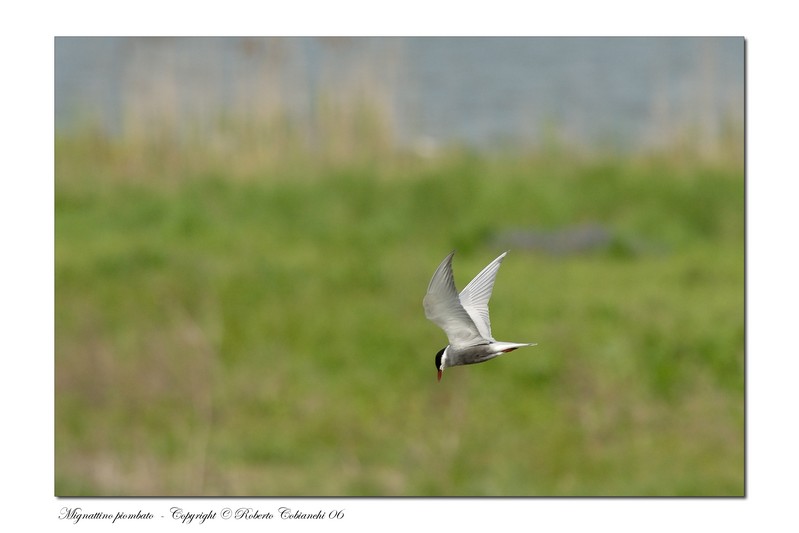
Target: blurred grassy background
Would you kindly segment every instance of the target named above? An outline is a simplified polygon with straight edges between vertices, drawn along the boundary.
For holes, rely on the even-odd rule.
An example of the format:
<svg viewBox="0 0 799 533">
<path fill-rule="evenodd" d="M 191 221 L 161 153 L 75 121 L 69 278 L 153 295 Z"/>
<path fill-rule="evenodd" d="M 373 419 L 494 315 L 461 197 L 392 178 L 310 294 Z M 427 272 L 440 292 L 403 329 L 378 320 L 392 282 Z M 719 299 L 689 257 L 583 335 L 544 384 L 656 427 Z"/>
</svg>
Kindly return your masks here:
<svg viewBox="0 0 799 533">
<path fill-rule="evenodd" d="M 580 155 L 564 144 L 552 142 L 545 149 L 486 153 L 451 147 L 423 156 L 394 147 L 382 108 L 369 100 L 351 106 L 320 106 L 316 131 L 330 131 L 309 145 L 301 127 L 284 116 L 263 117 L 255 124 L 220 119 L 221 144 L 206 136 L 176 138 L 165 128 L 107 138 L 89 128 L 56 137 L 55 216 L 56 468 L 56 495 L 374 496 L 489 495 L 744 495 L 744 195 L 742 130 L 726 129 L 715 157 L 694 152 L 689 131 L 673 146 L 655 153 Z M 600 226 L 612 237 L 591 250 L 557 255 L 538 248 L 513 248 L 497 277 L 491 308 L 495 336 L 503 340 L 535 342 L 539 345 L 482 365 L 453 368 L 436 384 L 433 357 L 447 342 L 442 332 L 424 318 L 421 301 L 433 269 L 455 247 L 455 277 L 460 288 L 501 251 L 506 231 L 559 231 L 584 224 Z"/>
</svg>

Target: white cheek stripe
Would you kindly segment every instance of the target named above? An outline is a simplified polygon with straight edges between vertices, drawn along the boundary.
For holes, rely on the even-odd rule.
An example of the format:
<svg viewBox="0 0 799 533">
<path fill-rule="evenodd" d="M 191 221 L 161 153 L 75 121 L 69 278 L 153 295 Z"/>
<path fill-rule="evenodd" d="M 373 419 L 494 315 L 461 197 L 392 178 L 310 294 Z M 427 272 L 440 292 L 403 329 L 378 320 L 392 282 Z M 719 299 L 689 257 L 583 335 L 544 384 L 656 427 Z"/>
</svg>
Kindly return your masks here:
<svg viewBox="0 0 799 533">
<path fill-rule="evenodd" d="M 440 370 L 442 370 L 447 367 L 446 366 L 447 354 L 449 347 L 450 346 L 447 346 L 444 351 L 442 355 L 441 361 Z"/>
</svg>

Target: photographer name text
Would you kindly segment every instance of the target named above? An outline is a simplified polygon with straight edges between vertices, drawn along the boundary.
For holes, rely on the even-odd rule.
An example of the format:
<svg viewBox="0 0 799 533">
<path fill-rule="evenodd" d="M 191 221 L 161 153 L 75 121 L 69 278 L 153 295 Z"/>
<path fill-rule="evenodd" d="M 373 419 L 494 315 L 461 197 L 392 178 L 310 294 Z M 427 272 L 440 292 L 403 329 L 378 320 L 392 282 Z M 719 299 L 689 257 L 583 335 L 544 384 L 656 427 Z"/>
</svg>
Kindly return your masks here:
<svg viewBox="0 0 799 533">
<path fill-rule="evenodd" d="M 311 510 L 297 509 L 283 506 L 270 510 L 264 510 L 253 507 L 240 507 L 236 508 L 226 507 L 219 509 L 190 509 L 174 506 L 166 513 L 158 514 L 141 510 L 134 512 L 125 512 L 117 511 L 113 512 L 86 510 L 80 507 L 63 507 L 60 511 L 58 519 L 77 524 L 81 522 L 92 521 L 103 521 L 113 523 L 124 521 L 137 521 L 168 520 L 176 521 L 186 524 L 202 524 L 209 521 L 224 520 L 239 520 L 243 521 L 256 520 L 307 520 L 311 521 L 334 520 L 342 520 L 345 515 L 345 509 L 317 509 Z"/>
</svg>

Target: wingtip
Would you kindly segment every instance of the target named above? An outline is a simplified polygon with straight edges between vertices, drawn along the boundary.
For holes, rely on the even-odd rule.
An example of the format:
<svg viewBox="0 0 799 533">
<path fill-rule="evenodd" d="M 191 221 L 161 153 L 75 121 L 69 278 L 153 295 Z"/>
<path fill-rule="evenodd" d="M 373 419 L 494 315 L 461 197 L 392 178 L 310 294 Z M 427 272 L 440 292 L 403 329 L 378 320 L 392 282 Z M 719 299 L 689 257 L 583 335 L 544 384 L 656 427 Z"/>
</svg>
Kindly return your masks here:
<svg viewBox="0 0 799 533">
<path fill-rule="evenodd" d="M 448 254 L 447 255 L 442 262 L 442 264 L 453 258 L 456 252 L 456 250 L 454 249 Z"/>
</svg>

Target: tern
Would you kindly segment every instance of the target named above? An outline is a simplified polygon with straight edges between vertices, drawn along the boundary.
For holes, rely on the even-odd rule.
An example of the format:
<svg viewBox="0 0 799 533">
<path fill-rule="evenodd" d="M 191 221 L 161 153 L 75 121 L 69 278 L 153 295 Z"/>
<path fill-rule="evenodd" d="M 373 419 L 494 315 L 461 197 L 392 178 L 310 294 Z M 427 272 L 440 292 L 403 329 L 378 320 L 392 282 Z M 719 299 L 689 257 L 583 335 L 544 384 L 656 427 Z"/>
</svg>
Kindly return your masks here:
<svg viewBox="0 0 799 533">
<path fill-rule="evenodd" d="M 444 331 L 449 341 L 447 346 L 438 351 L 435 357 L 438 381 L 440 381 L 445 368 L 453 366 L 480 363 L 522 347 L 537 345 L 535 343 L 517 343 L 496 341 L 492 336 L 489 316 L 488 303 L 491 296 L 496 275 L 503 259 L 508 252 L 504 252 L 483 269 L 459 294 L 455 286 L 452 268 L 453 251 L 440 264 L 433 275 L 423 301 L 425 316 Z"/>
</svg>

